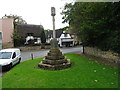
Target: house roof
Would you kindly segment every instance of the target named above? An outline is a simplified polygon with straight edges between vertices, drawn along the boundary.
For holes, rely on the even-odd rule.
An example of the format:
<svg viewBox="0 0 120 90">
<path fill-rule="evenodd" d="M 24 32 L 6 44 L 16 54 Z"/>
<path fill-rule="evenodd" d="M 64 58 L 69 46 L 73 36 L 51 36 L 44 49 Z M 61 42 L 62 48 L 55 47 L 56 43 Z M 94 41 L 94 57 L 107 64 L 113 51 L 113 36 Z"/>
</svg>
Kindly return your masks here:
<svg viewBox="0 0 120 90">
<path fill-rule="evenodd" d="M 25 37 L 26 37 L 28 33 L 33 33 L 33 36 L 36 37 L 40 37 L 42 31 L 44 31 L 44 29 L 42 25 L 38 25 L 26 24 L 18 24 L 17 27 L 17 31 L 20 36 Z"/>
<path fill-rule="evenodd" d="M 50 31 L 46 32 L 46 38 L 50 38 L 53 37 L 53 30 L 48 30 Z M 60 37 L 63 32 L 63 30 L 55 30 L 56 34 L 56 38 L 60 38 Z"/>
</svg>

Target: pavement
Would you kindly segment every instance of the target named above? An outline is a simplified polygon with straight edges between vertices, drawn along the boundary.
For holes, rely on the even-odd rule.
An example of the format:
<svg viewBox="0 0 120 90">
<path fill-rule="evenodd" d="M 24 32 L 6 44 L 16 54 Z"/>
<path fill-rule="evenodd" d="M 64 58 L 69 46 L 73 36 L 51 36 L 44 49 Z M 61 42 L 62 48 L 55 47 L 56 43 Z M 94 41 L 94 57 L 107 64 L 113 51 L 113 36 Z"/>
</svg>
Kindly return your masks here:
<svg viewBox="0 0 120 90">
<path fill-rule="evenodd" d="M 22 62 L 32 59 L 32 55 L 34 60 L 34 58 L 38 58 L 46 56 L 49 51 L 49 49 L 45 50 L 35 51 L 21 52 L 22 61 L 21 59 L 21 63 Z M 70 53 L 82 53 L 83 48 L 80 46 L 76 46 L 74 47 L 66 47 L 60 48 L 60 49 L 63 54 Z M 6 72 L 2 73 L 0 73 L 0 76 L 3 76 Z"/>
</svg>

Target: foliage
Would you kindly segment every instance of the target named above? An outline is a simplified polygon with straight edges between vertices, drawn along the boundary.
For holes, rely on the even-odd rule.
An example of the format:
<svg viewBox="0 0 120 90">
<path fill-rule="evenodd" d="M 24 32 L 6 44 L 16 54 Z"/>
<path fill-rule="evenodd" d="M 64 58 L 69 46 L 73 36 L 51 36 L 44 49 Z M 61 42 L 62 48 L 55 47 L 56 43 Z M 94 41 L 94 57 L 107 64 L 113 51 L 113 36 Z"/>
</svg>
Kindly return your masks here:
<svg viewBox="0 0 120 90">
<path fill-rule="evenodd" d="M 102 64 L 99 63 L 92 60 L 90 60 L 78 54 L 68 54 L 64 56 L 66 56 L 71 59 L 72 63 L 73 61 L 74 63 L 71 68 L 66 69 L 57 71 L 52 71 L 44 70 L 37 68 L 38 63 L 44 58 L 42 58 L 36 59 L 23 62 L 16 66 L 11 70 L 5 74 L 2 78 L 2 87 L 5 88 L 118 88 L 118 69 L 113 67 Z"/>
<path fill-rule="evenodd" d="M 46 38 L 44 30 L 41 32 L 41 43 L 46 43 Z"/>
<path fill-rule="evenodd" d="M 14 27 L 16 27 L 17 24 L 27 24 L 27 22 L 20 16 L 11 14 L 9 15 L 4 14 L 6 15 L 1 18 L 13 18 Z"/>
<path fill-rule="evenodd" d="M 23 38 L 18 34 L 16 29 L 15 29 L 13 34 L 13 38 L 12 36 L 14 43 L 15 48 L 17 46 L 19 46 L 24 45 L 25 39 Z"/>
<path fill-rule="evenodd" d="M 68 26 L 58 29 L 59 30 L 65 31 L 68 30 L 69 27 Z"/>
<path fill-rule="evenodd" d="M 41 34 L 41 49 L 45 49 L 46 38 L 44 30 L 43 30 Z"/>
<path fill-rule="evenodd" d="M 35 40 L 31 39 L 29 41 L 28 39 L 28 43 L 30 46 L 34 45 L 34 41 Z"/>
<path fill-rule="evenodd" d="M 120 34 L 120 10 L 120 2 L 118 3 L 107 2 L 101 3 L 102 2 L 97 3 L 93 2 L 89 3 L 85 2 L 77 2 L 73 4 L 72 3 L 66 4 L 63 11 L 62 10 L 63 19 L 63 23 L 68 22 L 70 26 L 75 34 L 81 39 L 84 45 L 93 46 L 99 47 L 100 49 L 105 50 L 112 50 L 116 52 L 120 53 Z"/>
</svg>

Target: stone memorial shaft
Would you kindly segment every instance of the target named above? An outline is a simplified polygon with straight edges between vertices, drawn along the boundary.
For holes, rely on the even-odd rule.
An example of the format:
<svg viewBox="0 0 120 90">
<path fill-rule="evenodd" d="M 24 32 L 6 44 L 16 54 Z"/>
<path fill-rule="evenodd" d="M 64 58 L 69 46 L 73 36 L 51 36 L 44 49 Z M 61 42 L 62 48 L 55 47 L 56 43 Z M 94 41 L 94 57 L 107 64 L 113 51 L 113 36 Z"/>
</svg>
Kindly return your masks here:
<svg viewBox="0 0 120 90">
<path fill-rule="evenodd" d="M 70 60 L 65 57 L 59 49 L 58 44 L 58 42 L 55 36 L 56 35 L 55 32 L 55 14 L 56 16 L 55 12 L 55 8 L 53 7 L 51 7 L 51 13 L 53 24 L 53 38 L 50 43 L 51 43 L 51 48 L 47 55 L 48 56 L 44 56 L 46 57 L 38 64 L 38 67 L 46 70 L 58 70 L 70 67 L 71 65 L 71 64 Z"/>
</svg>

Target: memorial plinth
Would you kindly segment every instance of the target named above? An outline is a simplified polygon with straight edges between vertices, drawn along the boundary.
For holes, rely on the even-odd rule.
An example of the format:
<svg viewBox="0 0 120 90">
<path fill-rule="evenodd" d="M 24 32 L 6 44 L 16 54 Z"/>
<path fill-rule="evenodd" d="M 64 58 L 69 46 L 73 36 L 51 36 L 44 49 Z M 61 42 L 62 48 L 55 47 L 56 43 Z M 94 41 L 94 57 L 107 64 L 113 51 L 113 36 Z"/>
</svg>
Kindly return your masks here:
<svg viewBox="0 0 120 90">
<path fill-rule="evenodd" d="M 46 57 L 38 64 L 38 67 L 46 70 L 59 70 L 67 68 L 71 66 L 71 61 L 65 57 L 59 49 L 58 44 L 58 42 L 55 38 L 51 40 L 51 48 L 47 55 L 48 56 L 44 56 Z"/>
</svg>

